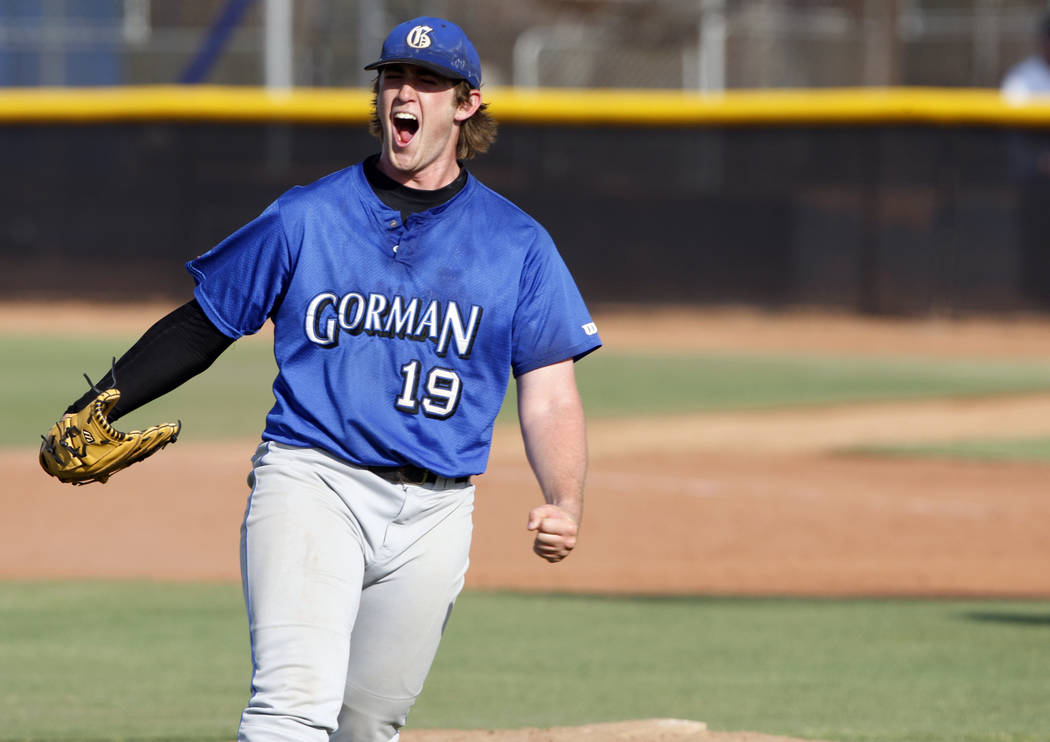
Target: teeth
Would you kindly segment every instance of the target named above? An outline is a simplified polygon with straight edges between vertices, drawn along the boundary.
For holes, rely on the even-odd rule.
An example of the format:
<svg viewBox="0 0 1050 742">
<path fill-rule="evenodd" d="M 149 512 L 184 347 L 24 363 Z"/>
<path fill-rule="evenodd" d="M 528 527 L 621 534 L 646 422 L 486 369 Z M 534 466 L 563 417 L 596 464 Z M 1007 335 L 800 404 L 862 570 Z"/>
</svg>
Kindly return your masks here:
<svg viewBox="0 0 1050 742">
<path fill-rule="evenodd" d="M 405 112 L 394 113 L 394 117 L 397 119 L 413 121 L 417 121 L 417 117 L 413 114 Z"/>
</svg>

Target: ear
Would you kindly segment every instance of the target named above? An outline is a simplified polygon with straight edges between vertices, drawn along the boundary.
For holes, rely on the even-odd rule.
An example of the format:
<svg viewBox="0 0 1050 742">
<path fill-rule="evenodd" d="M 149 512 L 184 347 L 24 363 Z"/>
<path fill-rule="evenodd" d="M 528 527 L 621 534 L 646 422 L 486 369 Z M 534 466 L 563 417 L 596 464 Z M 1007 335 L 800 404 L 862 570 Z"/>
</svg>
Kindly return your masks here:
<svg viewBox="0 0 1050 742">
<path fill-rule="evenodd" d="M 455 121 L 461 123 L 465 121 L 475 114 L 481 105 L 482 101 L 481 91 L 477 89 L 471 90 L 468 98 L 462 103 L 457 106 L 454 116 Z"/>
</svg>

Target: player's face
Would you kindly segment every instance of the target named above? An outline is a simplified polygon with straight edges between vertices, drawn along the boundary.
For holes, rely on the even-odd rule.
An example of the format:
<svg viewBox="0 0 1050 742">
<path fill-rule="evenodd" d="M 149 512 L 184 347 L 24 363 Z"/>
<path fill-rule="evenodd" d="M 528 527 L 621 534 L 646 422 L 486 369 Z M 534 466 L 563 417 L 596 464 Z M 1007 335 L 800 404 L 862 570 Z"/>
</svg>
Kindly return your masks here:
<svg viewBox="0 0 1050 742">
<path fill-rule="evenodd" d="M 456 104 L 455 82 L 423 68 L 410 65 L 390 65 L 382 69 L 377 103 L 379 120 L 383 129 L 383 144 L 379 167 L 389 176 L 407 186 L 424 189 L 440 188 L 454 180 L 459 171 L 456 154 L 460 123 L 474 114 L 480 104 L 480 91 L 473 91 L 466 104 Z"/>
</svg>

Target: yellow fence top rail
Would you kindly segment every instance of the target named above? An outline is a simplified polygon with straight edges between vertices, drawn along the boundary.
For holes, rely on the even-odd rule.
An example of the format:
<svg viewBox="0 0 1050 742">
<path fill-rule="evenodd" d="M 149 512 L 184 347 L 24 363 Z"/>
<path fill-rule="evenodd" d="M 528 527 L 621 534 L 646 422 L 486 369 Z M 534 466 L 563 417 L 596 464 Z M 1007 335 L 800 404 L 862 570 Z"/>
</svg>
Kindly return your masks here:
<svg viewBox="0 0 1050 742">
<path fill-rule="evenodd" d="M 929 125 L 1050 126 L 1050 100 L 1008 101 L 995 90 L 924 88 L 866 88 L 740 91 L 710 94 L 669 91 L 491 88 L 484 91 L 494 116 L 503 123 L 648 126 L 925 124 Z M 274 122 L 330 124 L 366 122 L 370 114 L 371 92 L 365 89 L 297 88 L 278 94 L 260 88 L 209 86 L 144 86 L 109 88 L 0 88 L 0 124 L 39 123 L 99 123 L 148 120 Z"/>
</svg>

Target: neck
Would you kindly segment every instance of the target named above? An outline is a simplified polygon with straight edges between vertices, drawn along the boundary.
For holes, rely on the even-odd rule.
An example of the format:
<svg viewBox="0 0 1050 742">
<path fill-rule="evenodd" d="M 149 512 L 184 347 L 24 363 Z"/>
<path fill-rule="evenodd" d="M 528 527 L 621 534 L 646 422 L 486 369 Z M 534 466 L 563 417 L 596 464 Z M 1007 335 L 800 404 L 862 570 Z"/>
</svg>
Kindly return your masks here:
<svg viewBox="0 0 1050 742">
<path fill-rule="evenodd" d="M 438 190 L 450 184 L 459 176 L 461 169 L 457 161 L 453 157 L 446 160 L 437 161 L 417 170 L 403 170 L 397 167 L 385 151 L 381 155 L 377 164 L 378 169 L 389 178 L 402 185 L 411 188 L 421 190 Z"/>
</svg>

